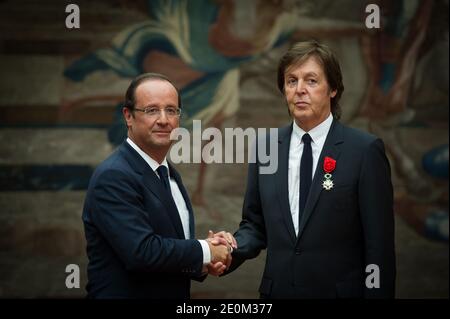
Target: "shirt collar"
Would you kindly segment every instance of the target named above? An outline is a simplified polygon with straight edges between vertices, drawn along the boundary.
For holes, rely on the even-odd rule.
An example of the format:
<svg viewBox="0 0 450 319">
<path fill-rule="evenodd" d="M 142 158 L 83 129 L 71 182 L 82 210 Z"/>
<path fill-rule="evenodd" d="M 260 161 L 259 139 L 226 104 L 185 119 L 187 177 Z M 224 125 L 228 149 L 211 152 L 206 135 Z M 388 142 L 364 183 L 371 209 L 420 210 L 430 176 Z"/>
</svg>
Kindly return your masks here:
<svg viewBox="0 0 450 319">
<path fill-rule="evenodd" d="M 128 137 L 126 141 L 127 141 L 133 149 L 135 149 L 138 153 L 148 164 L 152 169 L 155 173 L 157 169 L 160 165 L 164 165 L 167 169 L 169 173 L 169 177 L 170 175 L 170 171 L 168 165 L 167 159 L 166 156 L 161 164 L 160 164 L 141 149 L 129 138 Z"/>
<path fill-rule="evenodd" d="M 318 140 L 324 137 L 327 135 L 332 123 L 333 119 L 333 117 L 331 113 L 328 116 L 325 120 L 315 127 L 308 132 L 306 132 L 301 128 L 299 127 L 295 121 L 294 119 L 293 124 L 293 131 L 299 143 L 303 142 L 302 141 L 302 136 L 306 133 L 308 133 L 311 137 L 313 143 L 317 143 Z"/>
</svg>

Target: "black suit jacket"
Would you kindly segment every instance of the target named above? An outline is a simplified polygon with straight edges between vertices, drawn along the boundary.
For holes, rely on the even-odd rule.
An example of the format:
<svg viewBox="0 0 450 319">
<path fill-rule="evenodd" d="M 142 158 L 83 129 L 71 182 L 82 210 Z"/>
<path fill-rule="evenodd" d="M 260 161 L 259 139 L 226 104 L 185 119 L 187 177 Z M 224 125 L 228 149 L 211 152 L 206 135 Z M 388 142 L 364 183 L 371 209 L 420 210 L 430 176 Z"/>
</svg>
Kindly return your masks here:
<svg viewBox="0 0 450 319">
<path fill-rule="evenodd" d="M 234 234 L 239 246 L 233 255 L 232 271 L 246 259 L 257 257 L 261 249 L 267 248 L 267 257 L 263 276 L 259 290 L 262 297 L 277 298 L 393 297 L 394 295 L 395 271 L 393 200 L 393 190 L 390 175 L 390 166 L 386 157 L 382 141 L 375 136 L 344 126 L 334 119 L 320 156 L 297 236 L 294 230 L 288 198 L 288 157 L 292 128 L 292 124 L 278 130 L 278 170 L 272 175 L 259 174 L 260 163 L 249 164 L 247 187 L 243 208 L 243 216 L 239 230 Z M 325 155 L 337 160 L 335 171 L 331 173 L 334 186 L 331 190 L 324 190 L 322 184 L 324 177 L 323 163 Z M 368 289 L 365 284 L 366 276 L 366 267 L 369 263 L 378 265 L 380 272 L 380 288 Z"/>
<path fill-rule="evenodd" d="M 145 161 L 128 143 L 124 142 L 112 155 L 97 167 L 90 181 L 87 193 L 82 217 L 85 229 L 89 262 L 88 267 L 88 297 L 95 298 L 190 298 L 190 279 L 200 277 L 203 256 L 200 243 L 194 239 L 194 216 L 188 195 L 176 170 L 169 164 L 170 173 L 177 182 L 189 210 L 191 239 L 185 239 L 180 218 L 174 201 L 167 193 L 157 175 Z"/>
</svg>

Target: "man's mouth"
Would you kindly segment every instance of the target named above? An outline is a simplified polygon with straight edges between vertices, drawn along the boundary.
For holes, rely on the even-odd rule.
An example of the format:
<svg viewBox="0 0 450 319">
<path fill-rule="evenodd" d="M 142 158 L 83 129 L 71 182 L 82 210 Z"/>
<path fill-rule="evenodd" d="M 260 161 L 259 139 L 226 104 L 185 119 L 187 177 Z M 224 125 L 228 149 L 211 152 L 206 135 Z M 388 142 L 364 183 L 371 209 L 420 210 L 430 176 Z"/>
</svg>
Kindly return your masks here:
<svg viewBox="0 0 450 319">
<path fill-rule="evenodd" d="M 310 104 L 304 101 L 298 101 L 294 103 L 296 107 L 305 107 L 309 105 Z"/>
<path fill-rule="evenodd" d="M 169 131 L 154 131 L 153 133 L 160 135 L 170 135 L 171 132 Z"/>
</svg>

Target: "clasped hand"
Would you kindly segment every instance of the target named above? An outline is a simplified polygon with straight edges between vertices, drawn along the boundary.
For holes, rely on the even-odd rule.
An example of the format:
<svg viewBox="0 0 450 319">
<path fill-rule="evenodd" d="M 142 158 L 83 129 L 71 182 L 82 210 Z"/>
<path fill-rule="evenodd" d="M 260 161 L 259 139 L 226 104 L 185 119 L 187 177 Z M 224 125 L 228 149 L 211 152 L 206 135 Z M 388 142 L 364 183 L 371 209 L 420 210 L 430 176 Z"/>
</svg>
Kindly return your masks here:
<svg viewBox="0 0 450 319">
<path fill-rule="evenodd" d="M 232 251 L 237 248 L 237 243 L 235 239 L 231 233 L 223 231 L 215 233 L 210 230 L 208 233 L 207 241 L 211 252 L 211 263 L 207 266 L 209 274 L 216 276 L 221 275 L 224 271 L 228 269 L 231 263 L 232 259 Z"/>
</svg>

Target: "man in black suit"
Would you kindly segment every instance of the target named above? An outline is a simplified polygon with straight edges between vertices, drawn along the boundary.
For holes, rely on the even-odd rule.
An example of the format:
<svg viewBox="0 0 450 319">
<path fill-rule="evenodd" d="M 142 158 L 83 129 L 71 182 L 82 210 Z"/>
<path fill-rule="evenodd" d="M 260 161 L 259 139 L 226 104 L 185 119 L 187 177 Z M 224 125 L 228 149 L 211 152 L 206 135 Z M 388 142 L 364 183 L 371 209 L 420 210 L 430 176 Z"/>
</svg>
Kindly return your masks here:
<svg viewBox="0 0 450 319">
<path fill-rule="evenodd" d="M 98 166 L 91 179 L 86 196 L 82 219 L 84 223 L 89 262 L 87 291 L 90 298 L 190 298 L 190 279 L 203 280 L 209 264 L 209 269 L 221 273 L 229 262 L 230 248 L 223 239 L 194 240 L 194 218 L 191 203 L 180 176 L 173 166 L 167 162 L 166 156 L 171 145 L 170 134 L 172 130 L 179 126 L 181 103 L 179 92 L 164 75 L 149 73 L 140 76 L 132 81 L 126 93 L 126 100 L 123 113 L 128 129 L 128 138 L 112 155 Z M 215 262 L 216 268 L 212 267 L 209 262 Z"/>
<path fill-rule="evenodd" d="M 277 171 L 273 174 L 261 174 L 259 161 L 250 163 L 242 219 L 239 228 L 233 237 L 230 233 L 222 232 L 215 234 L 237 244 L 230 269 L 232 271 L 247 259 L 256 257 L 262 249 L 267 249 L 267 259 L 259 291 L 262 298 L 394 298 L 395 277 L 394 224 L 393 211 L 393 190 L 390 174 L 390 166 L 381 140 L 373 135 L 345 126 L 338 122 L 340 111 L 338 102 L 344 89 L 339 63 L 329 48 L 314 41 L 296 43 L 280 60 L 278 70 L 278 87 L 285 97 L 293 123 L 278 130 Z"/>
</svg>

